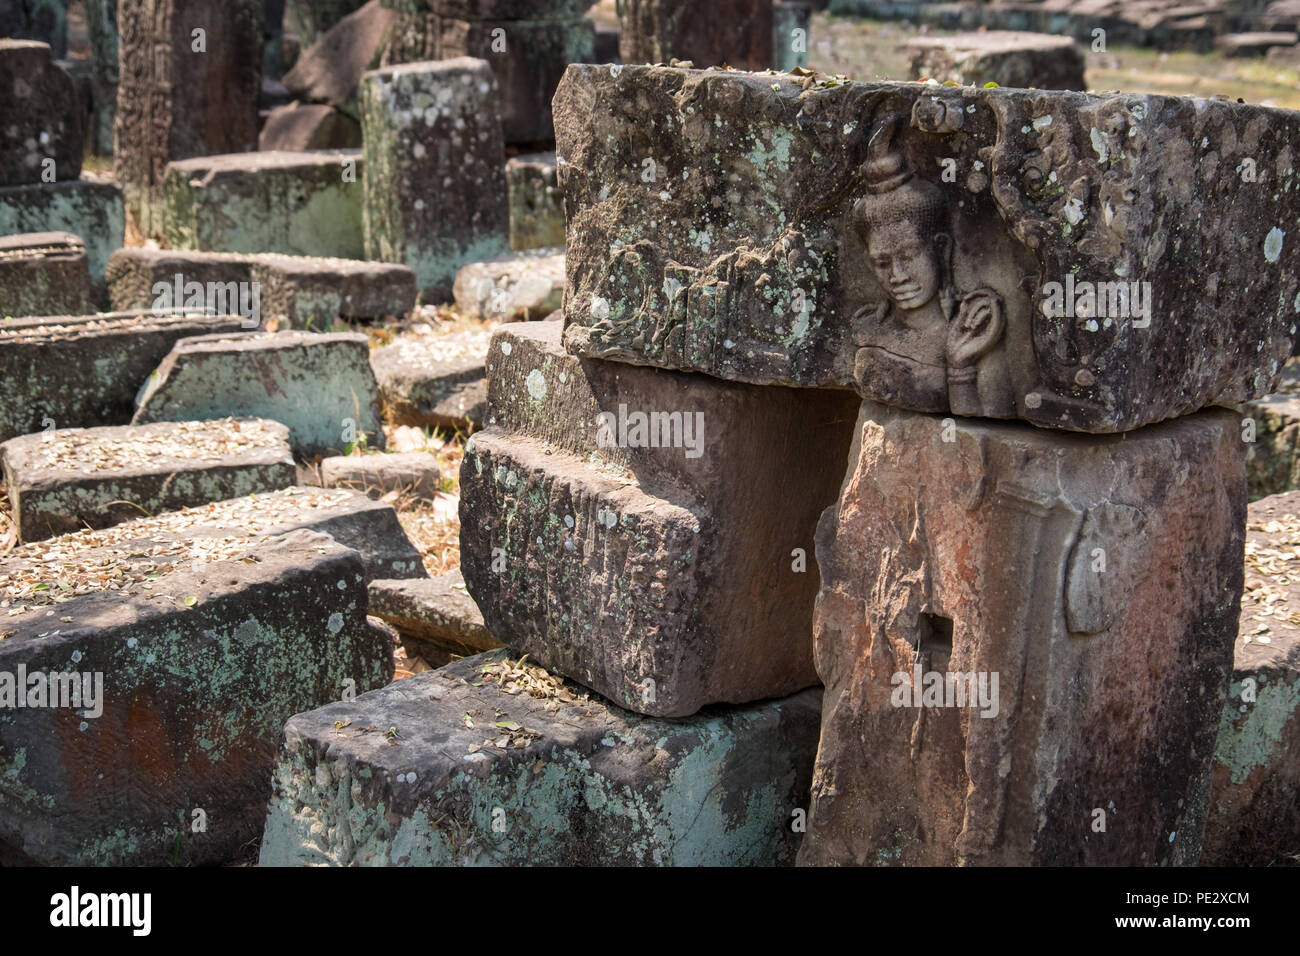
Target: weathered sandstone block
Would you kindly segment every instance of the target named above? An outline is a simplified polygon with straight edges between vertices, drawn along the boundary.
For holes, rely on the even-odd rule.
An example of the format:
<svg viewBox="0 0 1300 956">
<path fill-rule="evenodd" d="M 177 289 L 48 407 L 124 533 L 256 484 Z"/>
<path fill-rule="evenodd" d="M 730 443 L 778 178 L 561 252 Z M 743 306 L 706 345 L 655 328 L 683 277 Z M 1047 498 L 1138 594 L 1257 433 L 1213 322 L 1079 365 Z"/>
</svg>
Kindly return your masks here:
<svg viewBox="0 0 1300 956">
<path fill-rule="evenodd" d="M 84 314 L 90 310 L 90 280 L 85 245 L 79 237 L 66 232 L 51 232 L 0 237 L 0 317 Z"/>
<path fill-rule="evenodd" d="M 514 157 L 506 163 L 506 177 L 509 200 L 509 224 L 510 246 L 514 251 L 565 245 L 565 221 L 562 195 L 558 189 L 555 153 L 528 154 Z"/>
<path fill-rule="evenodd" d="M 395 628 L 407 652 L 428 660 L 453 654 L 465 656 L 499 648 L 500 644 L 485 627 L 481 613 L 468 592 L 460 571 L 455 570 L 436 577 L 372 581 L 369 588 L 370 612 Z"/>
<path fill-rule="evenodd" d="M 0 323 L 0 394 L 0 441 L 48 429 L 129 424 L 139 388 L 180 338 L 235 331 L 241 326 L 238 318 L 226 316 L 127 315 L 111 314 L 71 317 L 33 317 Z"/>
<path fill-rule="evenodd" d="M 415 498 L 433 499 L 437 495 L 441 474 L 435 455 L 419 452 L 395 454 L 385 453 L 365 455 L 336 456 L 323 459 L 319 466 L 322 487 L 331 488 L 350 488 L 361 491 L 373 498 L 378 498 L 390 492 L 399 492 Z"/>
<path fill-rule="evenodd" d="M 126 248 L 113 253 L 107 272 L 110 301 L 116 309 L 171 309 L 180 307 L 238 313 L 250 329 L 275 317 L 283 329 L 327 329 L 335 318 L 366 320 L 405 316 L 414 305 L 416 294 L 414 274 L 402 265 L 346 259 L 286 256 L 277 254 L 245 255 L 137 248 Z"/>
<path fill-rule="evenodd" d="M 14 438 L 0 444 L 0 464 L 21 540 L 29 542 L 86 528 L 104 528 L 139 517 L 293 486 L 296 475 L 285 426 L 268 420 L 225 420 L 57 430 Z"/>
<path fill-rule="evenodd" d="M 125 220 L 122 189 L 116 182 L 83 178 L 46 184 L 0 188 L 0 235 L 21 233 L 66 232 L 78 236 L 85 244 L 93 297 L 106 303 L 103 286 L 106 267 L 110 254 L 124 244 Z"/>
<path fill-rule="evenodd" d="M 665 63 L 674 58 L 691 62 L 699 68 L 727 65 L 743 70 L 766 70 L 774 65 L 772 0 L 719 0 L 706 4 L 691 0 L 624 0 L 619 4 L 621 60 L 628 64 Z"/>
<path fill-rule="evenodd" d="M 52 61 L 49 44 L 27 40 L 0 39 L 0 133 L 0 187 L 37 184 L 79 179 L 81 171 L 85 130 L 74 83 L 70 75 Z"/>
<path fill-rule="evenodd" d="M 142 230 L 153 236 L 162 229 L 162 211 L 156 208 L 168 163 L 190 157 L 234 153 L 257 148 L 257 101 L 261 86 L 264 22 L 263 0 L 121 0 L 117 14 L 120 68 L 115 135 L 115 170 L 125 186 L 127 203 Z"/>
<path fill-rule="evenodd" d="M 789 827 L 793 812 L 806 798 L 810 759 L 815 743 L 820 692 L 811 690 L 780 700 L 715 710 L 687 720 L 648 719 L 619 709 L 533 666 L 517 666 L 499 650 L 401 681 L 352 701 L 297 715 L 286 724 L 260 856 L 262 866 L 311 865 L 777 865 L 791 862 L 799 838 Z"/>
<path fill-rule="evenodd" d="M 537 143 L 554 139 L 551 100 L 568 64 L 592 62 L 594 56 L 595 33 L 592 21 L 583 19 L 559 20 L 466 20 L 442 18 L 439 25 L 438 47 L 440 58 L 473 57 L 486 61 L 495 74 L 501 99 L 501 118 L 505 143 Z"/>
<path fill-rule="evenodd" d="M 989 83 L 1004 87 L 1084 91 L 1084 56 L 1078 43 L 1072 37 L 1009 31 L 986 31 L 960 34 L 949 37 L 916 37 L 907 42 L 912 77 L 982 87 Z"/>
<path fill-rule="evenodd" d="M 468 429 L 481 425 L 486 404 L 486 372 L 484 364 L 488 343 L 487 332 L 473 330 L 440 336 L 417 326 L 416 330 L 396 336 L 391 343 L 374 350 L 371 355 L 371 364 L 378 381 L 386 419 L 394 424 L 437 428 Z"/>
<path fill-rule="evenodd" d="M 1300 493 L 1293 492 L 1260 500 L 1249 506 L 1246 540 L 1246 577 L 1232 679 L 1219 730 L 1201 865 L 1219 866 L 1259 866 L 1284 863 L 1300 852 L 1300 727 L 1300 557 Z"/>
<path fill-rule="evenodd" d="M 1300 488 L 1300 360 L 1291 359 L 1283 369 L 1275 392 L 1243 406 L 1245 437 L 1255 439 L 1248 444 L 1247 470 L 1248 492 L 1251 501 Z"/>
<path fill-rule="evenodd" d="M 1118 436 L 1064 436 L 1014 424 L 930 416 L 864 402 L 839 503 L 825 512 L 816 534 L 822 581 L 814 627 L 817 668 L 827 690 L 809 823 L 799 862 L 889 865 L 1192 865 L 1198 860 L 1208 803 L 1214 746 L 1228 685 L 1241 596 L 1245 514 L 1244 447 L 1236 414 L 1214 410 Z"/>
<path fill-rule="evenodd" d="M 483 261 L 508 250 L 508 222 L 498 88 L 489 66 L 481 60 L 463 58 L 437 62 L 411 64 L 365 74 L 359 91 L 366 156 L 363 215 L 366 257 L 411 266 L 426 301 L 448 301 L 457 269 L 467 262 Z"/>
<path fill-rule="evenodd" d="M 181 339 L 140 389 L 132 424 L 247 416 L 272 419 L 288 426 L 295 457 L 334 454 L 363 439 L 373 448 L 383 449 L 384 435 L 378 411 L 378 388 L 370 364 L 367 337 L 354 333 L 318 333 L 293 331 L 276 333 L 241 333 Z"/>
<path fill-rule="evenodd" d="M 388 683 L 394 670 L 386 638 L 366 623 L 366 588 L 359 555 L 318 534 L 300 532 L 275 539 L 239 535 L 196 542 L 73 549 L 64 537 L 0 562 L 0 592 L 11 607 L 0 628 L 0 857 L 8 863 L 55 865 L 169 865 L 226 861 L 261 830 L 276 739 L 289 716 Z M 24 675 L 24 706 L 15 706 L 17 675 Z M 203 832 L 191 826 L 202 813 Z"/>
<path fill-rule="evenodd" d="M 169 248 L 232 253 L 277 253 L 300 256 L 363 259 L 361 228 L 362 158 L 360 151 L 341 150 L 306 152 L 257 152 L 203 157 L 169 163 L 163 185 L 165 235 Z"/>
<path fill-rule="evenodd" d="M 359 148 L 362 144 L 359 121 L 334 107 L 320 104 L 303 104 L 296 101 L 272 110 L 259 134 L 258 151 L 288 150 L 292 151 Z"/>
<path fill-rule="evenodd" d="M 506 325 L 495 332 L 488 358 L 489 392 L 488 427 L 469 441 L 461 471 L 461 571 L 491 633 L 512 649 L 632 710 L 658 716 L 685 716 L 712 702 L 740 703 L 788 694 L 814 683 L 809 636 L 815 582 L 809 561 L 813 526 L 842 476 L 856 402 L 842 391 L 773 389 L 576 358 L 562 351 L 559 322 Z"/>
<path fill-rule="evenodd" d="M 563 246 L 503 254 L 487 262 L 466 264 L 457 274 L 452 293 L 461 316 L 511 321 L 545 318 L 561 307 L 565 280 L 564 253 Z"/>
<path fill-rule="evenodd" d="M 1291 349 L 1300 312 L 1300 245 L 1294 234 L 1300 113 L 1195 98 L 849 83 L 825 79 L 662 68 L 571 66 L 556 96 L 557 144 L 569 221 L 566 345 L 579 354 L 761 383 L 854 386 L 865 398 L 915 410 L 1025 420 L 1050 428 L 1109 433 L 1268 393 Z"/>
</svg>

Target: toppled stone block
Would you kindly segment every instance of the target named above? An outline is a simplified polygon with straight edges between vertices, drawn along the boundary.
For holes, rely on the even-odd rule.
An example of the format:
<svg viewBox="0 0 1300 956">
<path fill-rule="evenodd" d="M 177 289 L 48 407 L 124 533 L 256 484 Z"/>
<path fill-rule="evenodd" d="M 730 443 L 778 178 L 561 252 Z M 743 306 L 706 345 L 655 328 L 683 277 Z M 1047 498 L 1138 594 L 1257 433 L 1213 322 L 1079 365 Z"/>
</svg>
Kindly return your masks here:
<svg viewBox="0 0 1300 956">
<path fill-rule="evenodd" d="M 503 321 L 542 319 L 561 307 L 565 280 L 564 248 L 556 247 L 504 254 L 487 262 L 467 264 L 457 273 L 454 288 L 456 306 L 462 316 L 472 318 L 489 318 Z"/>
<path fill-rule="evenodd" d="M 774 65 L 773 0 L 719 0 L 705 5 L 693 0 L 625 0 L 619 4 L 621 59 L 626 64 L 666 63 L 673 59 L 688 61 L 701 68 L 728 65 L 740 70 L 766 70 Z"/>
<path fill-rule="evenodd" d="M 268 420 L 227 420 L 59 430 L 14 438 L 0 444 L 0 464 L 21 540 L 27 542 L 88 528 L 105 528 L 146 515 L 291 487 L 296 477 L 286 426 Z"/>
<path fill-rule="evenodd" d="M 363 440 L 372 448 L 383 449 L 384 441 L 376 380 L 370 367 L 367 337 L 353 333 L 316 333 L 292 331 L 276 333 L 242 333 L 204 336 L 178 341 L 141 389 L 132 424 L 248 416 L 271 419 L 289 426 L 291 446 L 296 457 L 332 454 Z"/>
<path fill-rule="evenodd" d="M 807 834 L 799 863 L 899 865 L 1194 865 L 1199 856 L 1210 791 L 1211 765 L 1238 625 L 1245 516 L 1244 450 L 1236 414 L 1213 410 L 1117 436 L 1062 436 L 1018 424 L 929 416 L 864 402 L 839 502 L 824 513 L 816 533 L 821 582 L 814 627 L 817 669 L 827 690 Z"/>
<path fill-rule="evenodd" d="M 620 710 L 534 667 L 514 665 L 500 650 L 394 683 L 380 691 L 294 717 L 286 725 L 261 852 L 260 865 L 780 865 L 791 861 L 799 837 L 791 831 L 792 812 L 804 804 L 820 696 L 814 689 L 780 700 L 711 711 L 688 720 L 647 719 Z"/>
<path fill-rule="evenodd" d="M 49 429 L 129 424 L 137 390 L 178 341 L 186 337 L 234 331 L 240 327 L 240 319 L 227 316 L 184 317 L 176 315 L 108 314 L 72 317 L 37 317 L 0 322 L 0 388 L 0 441 Z"/>
<path fill-rule="evenodd" d="M 1293 492 L 1256 501 L 1248 509 L 1246 539 L 1246 576 L 1232 678 L 1220 724 L 1201 864 L 1211 866 L 1260 866 L 1284 863 L 1300 853 L 1300 807 L 1295 799 L 1300 786 L 1300 616 L 1300 564 L 1296 557 L 1300 539 L 1300 493 Z"/>
<path fill-rule="evenodd" d="M 290 255 L 363 259 L 361 232 L 361 152 L 341 150 L 311 152 L 255 152 L 197 158 L 169 164 L 164 184 L 166 240 L 171 248 L 234 253 L 279 253 Z"/>
<path fill-rule="evenodd" d="M 0 234 L 52 232 L 66 232 L 80 237 L 85 245 L 93 298 L 98 302 L 105 302 L 104 277 L 108 260 L 112 252 L 124 245 L 125 221 L 122 190 L 118 183 L 84 178 L 47 184 L 0 188 Z"/>
<path fill-rule="evenodd" d="M 379 384 L 386 420 L 398 425 L 466 430 L 481 425 L 486 405 L 486 372 L 484 364 L 490 333 L 486 330 L 471 330 L 448 335 L 422 333 L 418 326 L 414 332 L 398 335 L 392 342 L 373 351 L 370 360 Z"/>
<path fill-rule="evenodd" d="M 381 618 L 397 630 L 407 653 L 427 660 L 455 655 L 467 656 L 499 648 L 500 644 L 485 627 L 481 613 L 468 592 L 459 569 L 435 577 L 389 581 L 381 580 L 372 581 L 369 589 L 370 613 Z"/>
<path fill-rule="evenodd" d="M 555 152 L 517 155 L 506 162 L 506 175 L 509 203 L 509 232 L 511 249 L 516 251 L 557 246 L 563 247 L 565 240 L 565 221 L 562 195 L 558 189 Z"/>
<path fill-rule="evenodd" d="M 75 85 L 70 75 L 52 61 L 49 44 L 27 40 L 0 39 L 0 89 L 5 93 L 0 99 L 0 187 L 37 184 L 80 179 L 85 130 Z"/>
<path fill-rule="evenodd" d="M 264 24 L 263 0 L 150 0 L 121 4 L 117 16 L 120 70 L 115 133 L 115 172 L 125 186 L 127 203 L 141 231 L 151 236 L 162 236 L 161 189 L 169 162 L 200 156 L 230 154 L 257 148 L 257 102 L 261 88 Z M 202 29 L 201 41 L 192 31 Z"/>
<path fill-rule="evenodd" d="M 344 19 L 364 5 L 371 6 L 363 0 L 285 0 L 285 23 L 289 30 L 296 34 L 305 48 L 312 45 L 318 38 Z"/>
<path fill-rule="evenodd" d="M 1001 87 L 1083 91 L 1086 87 L 1084 76 L 1084 56 L 1078 43 L 1072 37 L 1012 31 L 985 31 L 959 34 L 949 37 L 918 37 L 910 39 L 907 44 L 912 78 L 933 80 L 980 87 L 993 82 Z"/>
<path fill-rule="evenodd" d="M 1300 243 L 1292 238 L 1293 144 L 1300 140 L 1300 114 L 1218 100 L 836 82 L 821 79 L 635 66 L 621 68 L 572 65 L 556 95 L 557 143 L 568 217 L 566 343 L 577 354 L 759 383 L 854 386 L 864 398 L 914 410 L 1024 420 L 1049 428 L 1111 433 L 1268 393 L 1291 350 L 1300 309 Z M 1259 187 L 1223 191 L 1223 176 L 1250 160 Z"/>
<path fill-rule="evenodd" d="M 437 495 L 441 478 L 436 456 L 426 453 L 412 453 L 335 456 L 323 459 L 319 465 L 322 486 L 328 488 L 352 488 L 364 492 L 374 499 L 391 492 L 400 492 L 413 497 L 431 499 Z"/>
<path fill-rule="evenodd" d="M 0 562 L 0 592 L 12 607 L 0 628 L 0 850 L 6 863 L 53 865 L 164 865 L 213 863 L 227 861 L 262 828 L 276 739 L 287 717 L 346 695 L 385 685 L 393 675 L 392 654 L 382 634 L 367 626 L 365 582 L 360 556 L 320 535 L 302 532 L 272 540 L 242 535 L 140 549 L 140 545 L 75 548 L 67 537 L 28 547 Z M 193 832 L 200 811 L 207 828 Z"/>
<path fill-rule="evenodd" d="M 1300 488 L 1300 360 L 1289 360 L 1281 373 L 1276 393 L 1243 405 L 1243 440 L 1248 443 L 1246 467 L 1249 497 L 1252 501 Z"/>
<path fill-rule="evenodd" d="M 310 41 L 292 70 L 284 78 L 285 87 L 302 102 L 332 106 L 360 121 L 356 97 L 359 80 L 366 71 L 378 67 L 383 53 L 394 31 L 398 28 L 399 14 L 376 0 L 371 0 L 337 22 L 315 42 Z"/>
<path fill-rule="evenodd" d="M 271 111 L 259 135 L 258 147 L 260 151 L 292 151 L 345 149 L 360 148 L 362 144 L 360 125 L 356 119 L 331 106 L 299 103 L 295 101 Z"/>
<path fill-rule="evenodd" d="M 572 357 L 562 350 L 559 322 L 536 322 L 498 327 L 488 356 L 489 392 L 488 427 L 468 441 L 460 475 L 461 571 L 491 633 L 512 649 L 632 710 L 658 716 L 685 716 L 710 703 L 738 703 L 790 694 L 815 682 L 808 639 L 816 584 L 808 564 L 813 529 L 823 508 L 833 500 L 847 453 L 856 398 L 848 392 L 765 388 Z M 795 483 L 791 462 L 800 462 Z"/>
<path fill-rule="evenodd" d="M 275 317 L 287 329 L 327 328 L 336 317 L 365 321 L 406 315 L 414 305 L 416 294 L 414 274 L 402 265 L 333 258 L 296 257 L 273 254 L 251 255 L 131 248 L 113 253 L 107 275 L 110 299 L 116 309 L 167 309 L 181 308 L 238 313 L 250 329 Z"/>
<path fill-rule="evenodd" d="M 413 64 L 367 73 L 361 80 L 360 97 L 366 161 L 364 221 L 366 257 L 405 264 L 413 270 L 426 302 L 449 301 L 456 272 L 467 262 L 484 261 L 508 250 L 508 223 L 498 89 L 490 67 L 481 60 L 459 59 Z"/>
<path fill-rule="evenodd" d="M 1300 42 L 1300 35 L 1294 32 L 1280 31 L 1260 32 L 1224 34 L 1216 38 L 1214 45 L 1216 52 L 1227 58 L 1254 57 L 1264 56 L 1271 49 L 1276 47 L 1293 48 Z"/>
<path fill-rule="evenodd" d="M 496 76 L 501 99 L 501 119 L 505 143 L 538 143 L 554 139 L 551 100 L 568 64 L 591 62 L 594 57 L 594 27 L 591 21 L 582 19 L 562 20 L 473 20 L 443 19 L 440 24 L 439 51 L 440 58 L 473 57 L 487 62 Z"/>
<path fill-rule="evenodd" d="M 50 232 L 0 237 L 0 316 L 22 316 L 84 314 L 90 310 L 90 280 L 85 247 L 80 237 L 64 232 Z"/>
<path fill-rule="evenodd" d="M 409 268 L 398 264 L 335 258 L 295 257 L 280 255 L 252 256 L 249 277 L 261 287 L 264 315 L 283 317 L 290 329 L 327 328 L 335 317 L 356 320 L 372 320 L 404 317 L 414 306 L 417 292 L 414 273 Z"/>
</svg>

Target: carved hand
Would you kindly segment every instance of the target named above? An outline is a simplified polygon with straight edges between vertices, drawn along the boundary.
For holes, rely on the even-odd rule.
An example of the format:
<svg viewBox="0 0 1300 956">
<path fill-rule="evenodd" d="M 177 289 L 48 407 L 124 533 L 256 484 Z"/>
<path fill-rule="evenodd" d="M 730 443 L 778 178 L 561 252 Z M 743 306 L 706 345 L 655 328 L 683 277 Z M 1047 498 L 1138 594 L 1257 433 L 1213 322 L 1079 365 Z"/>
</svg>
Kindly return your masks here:
<svg viewBox="0 0 1300 956">
<path fill-rule="evenodd" d="M 949 368 L 962 368 L 970 366 L 990 351 L 1002 337 L 1005 327 L 1005 320 L 1001 300 L 995 292 L 985 289 L 971 293 L 963 299 L 957 315 L 949 329 L 946 346 L 946 357 Z"/>
</svg>

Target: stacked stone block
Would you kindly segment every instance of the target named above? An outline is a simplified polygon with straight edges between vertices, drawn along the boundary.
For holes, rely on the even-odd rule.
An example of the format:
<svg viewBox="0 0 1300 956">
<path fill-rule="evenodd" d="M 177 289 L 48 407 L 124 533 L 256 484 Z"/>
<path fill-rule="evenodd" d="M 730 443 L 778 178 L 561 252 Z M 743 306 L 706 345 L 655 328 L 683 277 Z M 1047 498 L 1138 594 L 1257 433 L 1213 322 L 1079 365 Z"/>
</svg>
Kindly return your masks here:
<svg viewBox="0 0 1300 956">
<path fill-rule="evenodd" d="M 120 0 L 118 14 L 120 72 L 115 130 L 115 167 L 124 184 L 128 207 L 143 233 L 159 236 L 162 226 L 159 194 L 169 162 L 193 157 L 253 150 L 257 143 L 257 102 L 261 84 L 264 18 L 263 0 Z"/>
</svg>

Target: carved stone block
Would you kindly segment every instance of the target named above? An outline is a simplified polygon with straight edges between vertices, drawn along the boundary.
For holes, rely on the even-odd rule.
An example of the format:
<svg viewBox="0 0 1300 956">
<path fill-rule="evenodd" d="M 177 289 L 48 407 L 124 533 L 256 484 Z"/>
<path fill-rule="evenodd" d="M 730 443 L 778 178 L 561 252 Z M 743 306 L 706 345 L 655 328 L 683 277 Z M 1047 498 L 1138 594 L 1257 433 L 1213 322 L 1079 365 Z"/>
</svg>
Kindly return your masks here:
<svg viewBox="0 0 1300 956">
<path fill-rule="evenodd" d="M 1041 426 L 1098 433 L 1120 431 L 1268 393 L 1291 349 L 1300 311 L 1300 243 L 1295 234 L 1300 113 L 1216 100 L 842 82 L 834 79 L 638 66 L 572 65 L 555 97 L 560 183 L 569 217 L 566 345 L 577 354 L 759 383 L 854 387 L 865 398 L 913 410 L 1026 420 Z"/>
<path fill-rule="evenodd" d="M 816 535 L 822 584 L 814 620 L 815 657 L 827 692 L 803 863 L 902 865 L 1193 865 L 1198 860 L 1209 795 L 1215 743 L 1231 671 L 1242 589 L 1245 512 L 1244 444 L 1236 414 L 1215 410 L 1118 436 L 1061 436 L 1017 424 L 943 418 L 863 403 L 839 503 L 824 513 Z"/>
</svg>

